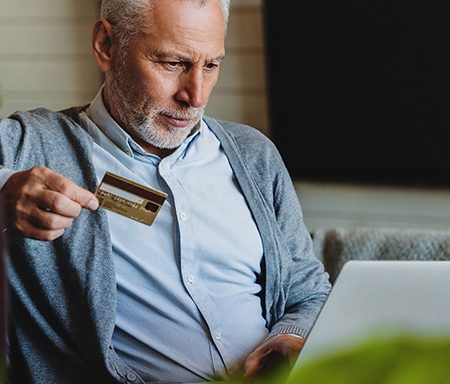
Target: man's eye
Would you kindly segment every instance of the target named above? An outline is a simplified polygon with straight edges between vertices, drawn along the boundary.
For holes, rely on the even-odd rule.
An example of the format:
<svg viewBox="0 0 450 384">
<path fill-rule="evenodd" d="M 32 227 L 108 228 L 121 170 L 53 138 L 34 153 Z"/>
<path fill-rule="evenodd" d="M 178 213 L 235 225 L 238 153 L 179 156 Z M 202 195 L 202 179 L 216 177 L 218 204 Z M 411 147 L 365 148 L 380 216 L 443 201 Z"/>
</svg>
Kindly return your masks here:
<svg viewBox="0 0 450 384">
<path fill-rule="evenodd" d="M 219 65 L 215 63 L 209 63 L 204 67 L 209 71 L 211 71 L 216 69 L 219 68 Z"/>
<path fill-rule="evenodd" d="M 174 69 L 181 68 L 183 65 L 183 63 L 179 62 L 165 62 L 164 64 L 170 69 Z"/>
</svg>

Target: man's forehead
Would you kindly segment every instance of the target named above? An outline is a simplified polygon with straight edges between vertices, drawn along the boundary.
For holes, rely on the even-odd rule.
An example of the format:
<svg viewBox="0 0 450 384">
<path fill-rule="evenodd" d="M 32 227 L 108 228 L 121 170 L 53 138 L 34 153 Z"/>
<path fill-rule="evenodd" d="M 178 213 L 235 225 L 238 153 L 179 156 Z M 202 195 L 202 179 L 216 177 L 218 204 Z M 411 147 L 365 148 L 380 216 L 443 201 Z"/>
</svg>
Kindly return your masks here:
<svg viewBox="0 0 450 384">
<path fill-rule="evenodd" d="M 220 0 L 152 0 L 151 4 L 144 18 L 147 18 L 146 29 L 145 33 L 155 29 L 159 32 L 164 31 L 173 31 L 186 29 L 197 30 L 203 33 L 212 33 L 223 30 L 225 35 L 225 26 L 224 15 Z"/>
<path fill-rule="evenodd" d="M 191 0 L 159 0 L 159 3 L 155 3 L 149 17 L 148 28 L 139 34 L 140 45 L 149 53 L 153 55 L 170 54 L 177 54 L 184 57 L 207 56 L 212 60 L 224 54 L 225 27 L 219 0 L 210 0 L 198 10 L 199 1 Z M 161 1 L 166 2 L 164 7 L 160 7 Z M 182 3 L 183 7 L 175 6 Z"/>
</svg>

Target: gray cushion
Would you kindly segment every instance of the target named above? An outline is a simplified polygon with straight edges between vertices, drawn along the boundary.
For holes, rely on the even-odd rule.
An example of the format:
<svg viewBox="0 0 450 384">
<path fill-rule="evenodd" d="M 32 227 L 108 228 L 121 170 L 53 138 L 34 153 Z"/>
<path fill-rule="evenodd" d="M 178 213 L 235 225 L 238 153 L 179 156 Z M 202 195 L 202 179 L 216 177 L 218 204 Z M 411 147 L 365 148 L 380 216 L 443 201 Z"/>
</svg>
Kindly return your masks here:
<svg viewBox="0 0 450 384">
<path fill-rule="evenodd" d="M 352 230 L 334 229 L 317 230 L 312 233 L 314 241 L 314 248 L 316 256 L 323 262 L 326 270 L 330 275 L 330 281 L 333 283 L 345 263 L 350 260 L 450 260 L 450 231 L 403 230 L 383 229 L 358 229 Z"/>
</svg>

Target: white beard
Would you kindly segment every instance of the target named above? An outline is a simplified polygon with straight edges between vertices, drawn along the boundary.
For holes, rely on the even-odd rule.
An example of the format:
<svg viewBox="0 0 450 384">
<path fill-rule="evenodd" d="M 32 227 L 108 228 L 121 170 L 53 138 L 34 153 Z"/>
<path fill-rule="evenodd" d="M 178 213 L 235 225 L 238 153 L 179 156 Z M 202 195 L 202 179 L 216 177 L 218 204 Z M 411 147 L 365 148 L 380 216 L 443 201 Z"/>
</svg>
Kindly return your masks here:
<svg viewBox="0 0 450 384">
<path fill-rule="evenodd" d="M 124 85 L 113 73 L 109 79 L 109 89 L 108 96 L 109 106 L 125 126 L 124 128 L 133 138 L 137 138 L 148 144 L 161 149 L 173 149 L 179 147 L 190 134 L 202 117 L 204 112 L 204 108 L 183 107 L 184 109 L 175 110 L 162 107 L 157 105 L 151 98 L 144 94 L 139 96 L 139 102 L 135 103 L 131 100 L 132 98 L 123 91 Z M 184 128 L 169 126 L 162 116 L 162 114 L 168 115 L 175 118 L 189 119 L 190 123 Z M 142 100 L 147 100 L 141 108 Z"/>
<path fill-rule="evenodd" d="M 173 149 L 179 147 L 191 133 L 203 115 L 203 109 L 198 109 L 195 114 L 191 113 L 188 114 L 166 109 L 162 109 L 155 107 L 146 110 L 146 114 L 148 114 L 143 121 L 137 122 L 132 126 L 127 126 L 133 135 L 148 144 L 161 149 Z M 157 121 L 163 118 L 160 117 L 161 113 L 174 117 L 192 119 L 189 125 L 183 128 L 169 126 Z"/>
</svg>

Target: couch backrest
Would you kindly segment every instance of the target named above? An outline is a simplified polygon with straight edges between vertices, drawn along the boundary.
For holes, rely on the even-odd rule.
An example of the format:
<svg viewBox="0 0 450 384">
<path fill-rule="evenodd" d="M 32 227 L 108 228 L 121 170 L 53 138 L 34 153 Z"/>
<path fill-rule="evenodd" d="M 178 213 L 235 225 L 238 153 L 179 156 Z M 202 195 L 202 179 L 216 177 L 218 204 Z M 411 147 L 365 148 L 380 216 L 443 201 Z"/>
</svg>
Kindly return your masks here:
<svg viewBox="0 0 450 384">
<path fill-rule="evenodd" d="M 312 233 L 316 255 L 323 263 L 326 270 L 330 275 L 330 282 L 334 282 L 346 261 L 353 260 L 450 260 L 450 231 L 401 230 L 385 229 L 363 229 L 347 230 L 334 228 L 326 230 L 317 230 Z"/>
</svg>

